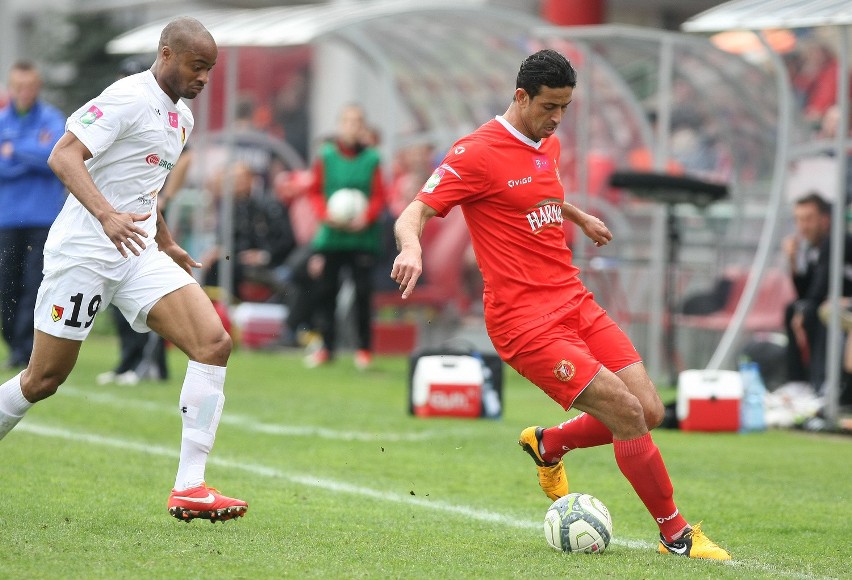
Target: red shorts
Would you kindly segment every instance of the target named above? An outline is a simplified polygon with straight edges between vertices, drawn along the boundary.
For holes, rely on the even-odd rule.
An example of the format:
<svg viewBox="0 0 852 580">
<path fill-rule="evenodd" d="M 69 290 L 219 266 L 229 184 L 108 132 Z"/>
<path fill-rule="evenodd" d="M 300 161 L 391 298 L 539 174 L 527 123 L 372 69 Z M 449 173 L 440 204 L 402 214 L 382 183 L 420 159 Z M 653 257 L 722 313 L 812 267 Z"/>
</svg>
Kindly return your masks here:
<svg viewBox="0 0 852 580">
<path fill-rule="evenodd" d="M 629 338 L 594 300 L 592 294 L 588 292 L 576 307 L 566 307 L 517 328 L 491 338 L 496 350 L 503 360 L 567 410 L 571 407 L 575 399 L 591 382 L 600 371 L 602 366 L 613 372 L 617 372 L 633 364 L 641 362 L 641 358 Z"/>
</svg>

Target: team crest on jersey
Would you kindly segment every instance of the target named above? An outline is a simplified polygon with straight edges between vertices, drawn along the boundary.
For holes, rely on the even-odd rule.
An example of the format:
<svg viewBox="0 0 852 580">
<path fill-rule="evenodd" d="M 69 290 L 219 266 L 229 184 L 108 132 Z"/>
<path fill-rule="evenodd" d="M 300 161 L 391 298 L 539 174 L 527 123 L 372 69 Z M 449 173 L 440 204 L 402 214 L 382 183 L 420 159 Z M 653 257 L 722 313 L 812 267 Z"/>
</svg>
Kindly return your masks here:
<svg viewBox="0 0 852 580">
<path fill-rule="evenodd" d="M 553 372 L 557 379 L 562 382 L 568 382 L 575 376 L 575 368 L 574 364 L 567 360 L 563 359 L 553 368 Z"/>
<path fill-rule="evenodd" d="M 54 322 L 57 322 L 61 320 L 64 312 L 64 307 L 59 306 L 57 305 L 53 305 L 51 311 L 51 317 Z"/>
<path fill-rule="evenodd" d="M 103 112 L 96 106 L 92 105 L 86 112 L 81 115 L 80 119 L 80 123 L 85 126 L 89 126 L 95 122 L 103 116 Z"/>
</svg>

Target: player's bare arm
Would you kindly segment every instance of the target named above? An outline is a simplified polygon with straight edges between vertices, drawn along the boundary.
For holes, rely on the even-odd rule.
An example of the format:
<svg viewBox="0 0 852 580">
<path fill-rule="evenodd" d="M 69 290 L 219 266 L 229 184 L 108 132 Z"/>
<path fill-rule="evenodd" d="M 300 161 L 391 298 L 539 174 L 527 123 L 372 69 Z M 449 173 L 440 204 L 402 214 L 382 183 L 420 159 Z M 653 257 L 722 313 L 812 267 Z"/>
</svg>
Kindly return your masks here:
<svg viewBox="0 0 852 580">
<path fill-rule="evenodd" d="M 84 144 L 71 132 L 66 132 L 57 143 L 48 159 L 48 165 L 69 191 L 101 224 L 107 236 L 115 245 L 117 250 L 126 258 L 128 250 L 138 256 L 145 245 L 143 238 L 147 237 L 146 231 L 134 223 L 146 220 L 151 214 L 119 213 L 112 207 L 94 183 L 84 163 L 88 159 L 92 158 L 92 154 Z"/>
<path fill-rule="evenodd" d="M 201 268 L 202 264 L 193 259 L 186 250 L 177 244 L 171 234 L 160 208 L 158 206 L 157 211 L 157 232 L 155 237 L 159 250 L 164 252 L 176 263 L 188 273 L 192 275 L 192 268 Z"/>
<path fill-rule="evenodd" d="M 391 278 L 399 284 L 403 299 L 407 299 L 411 295 L 422 272 L 422 249 L 420 240 L 425 223 L 437 213 L 433 208 L 419 201 L 415 200 L 402 212 L 395 224 L 394 229 L 397 246 L 399 253 L 394 262 L 391 274 Z"/>
<path fill-rule="evenodd" d="M 586 236 L 595 242 L 596 246 L 603 246 L 612 240 L 612 235 L 602 220 L 596 217 L 586 213 L 567 202 L 563 202 L 562 207 L 562 214 L 564 218 L 579 226 Z"/>
</svg>

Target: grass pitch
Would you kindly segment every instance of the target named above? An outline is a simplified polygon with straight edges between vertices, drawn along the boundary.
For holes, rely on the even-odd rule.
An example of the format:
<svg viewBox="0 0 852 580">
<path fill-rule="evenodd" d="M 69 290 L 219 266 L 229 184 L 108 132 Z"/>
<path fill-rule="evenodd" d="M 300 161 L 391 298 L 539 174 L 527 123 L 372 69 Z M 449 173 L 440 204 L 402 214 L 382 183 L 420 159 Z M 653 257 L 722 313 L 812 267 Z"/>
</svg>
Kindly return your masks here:
<svg viewBox="0 0 852 580">
<path fill-rule="evenodd" d="M 406 358 L 377 358 L 374 369 L 359 373 L 344 355 L 331 367 L 306 371 L 297 354 L 236 351 L 229 365 L 225 411 L 207 471 L 208 483 L 250 502 L 247 517 L 223 524 L 182 523 L 168 516 L 166 502 L 176 471 L 180 426 L 177 400 L 186 360 L 179 352 L 169 352 L 173 378 L 167 383 L 143 383 L 135 387 L 95 386 L 94 376 L 116 363 L 116 339 L 94 335 L 84 346 L 77 369 L 55 397 L 38 404 L 0 444 L 0 578 L 278 578 L 282 577 L 457 578 L 611 577 L 616 578 L 842 578 L 850 575 L 848 549 L 852 534 L 852 438 L 779 431 L 748 435 L 654 432 L 675 485 L 677 504 L 691 522 L 702 520 L 706 534 L 733 553 L 732 563 L 695 561 L 656 554 L 657 527 L 618 470 L 610 446 L 571 452 L 566 459 L 572 491 L 589 492 L 602 500 L 613 515 L 615 539 L 603 555 L 563 555 L 548 548 L 541 527 L 549 501 L 538 489 L 534 465 L 515 443 L 519 431 L 530 424 L 553 424 L 567 417 L 557 405 L 507 367 L 504 417 L 499 420 L 420 419 L 407 416 Z"/>
</svg>

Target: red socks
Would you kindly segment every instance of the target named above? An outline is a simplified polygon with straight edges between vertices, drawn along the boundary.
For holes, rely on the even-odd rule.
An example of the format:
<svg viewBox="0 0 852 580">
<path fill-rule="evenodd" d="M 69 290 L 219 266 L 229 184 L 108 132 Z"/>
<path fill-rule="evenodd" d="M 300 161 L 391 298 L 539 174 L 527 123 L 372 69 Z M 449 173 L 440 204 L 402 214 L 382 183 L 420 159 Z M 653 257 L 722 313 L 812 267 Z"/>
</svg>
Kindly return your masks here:
<svg viewBox="0 0 852 580">
<path fill-rule="evenodd" d="M 657 523 L 664 537 L 668 542 L 679 536 L 689 525 L 680 514 L 673 500 L 673 488 L 659 449 L 653 441 L 650 433 L 632 440 L 614 440 L 611 431 L 600 421 L 588 414 L 581 414 L 559 425 L 544 430 L 542 436 L 542 458 L 549 463 L 556 463 L 571 449 L 591 447 L 613 443 L 617 464 Z"/>
<path fill-rule="evenodd" d="M 680 514 L 673 500 L 673 488 L 664 463 L 658 448 L 652 440 L 649 432 L 641 437 L 630 440 L 613 440 L 616 461 L 619 467 L 658 524 L 661 532 L 668 542 L 681 534 L 688 524 Z"/>
<path fill-rule="evenodd" d="M 592 447 L 613 443 L 613 435 L 604 424 L 589 414 L 581 413 L 572 419 L 554 427 L 545 429 L 542 435 L 542 445 L 545 450 L 542 457 L 548 463 L 558 462 L 561 457 L 571 449 Z"/>
</svg>

